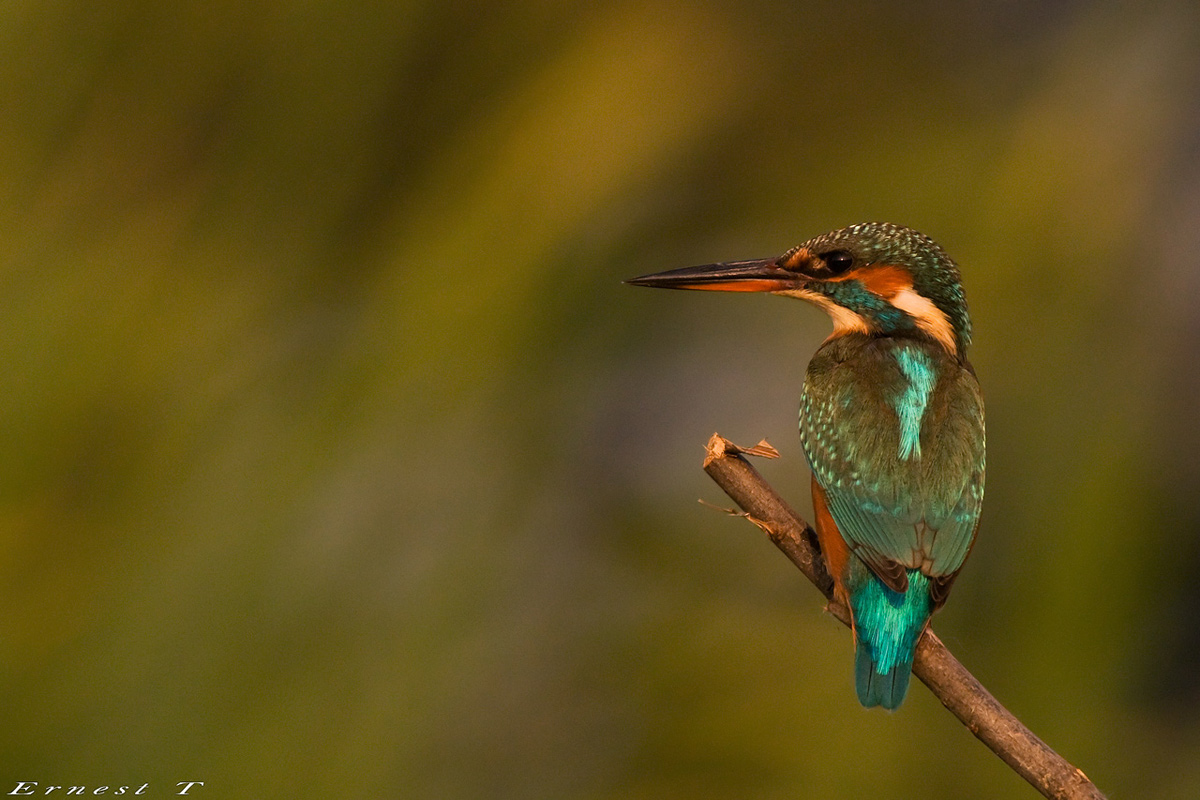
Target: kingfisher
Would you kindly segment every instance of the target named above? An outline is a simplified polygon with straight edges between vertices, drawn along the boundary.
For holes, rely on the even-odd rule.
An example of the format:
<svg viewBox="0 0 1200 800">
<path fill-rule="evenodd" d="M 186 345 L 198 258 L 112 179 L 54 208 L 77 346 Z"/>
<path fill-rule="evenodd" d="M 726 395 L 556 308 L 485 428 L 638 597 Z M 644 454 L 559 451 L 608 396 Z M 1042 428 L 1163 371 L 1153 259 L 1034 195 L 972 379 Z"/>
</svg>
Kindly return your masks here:
<svg viewBox="0 0 1200 800">
<path fill-rule="evenodd" d="M 985 466 L 984 404 L 975 373 L 967 358 L 972 328 L 957 265 L 934 240 L 910 228 L 888 223 L 861 223 L 817 236 L 775 258 L 729 262 L 677 269 L 630 279 L 630 284 L 664 288 L 768 293 L 803 299 L 828 312 L 834 328 L 807 366 L 800 408 L 800 437 L 808 463 L 818 543 L 834 586 L 834 598 L 850 610 L 855 643 L 855 688 L 861 705 L 896 710 L 906 695 L 916 646 L 933 613 L 941 608 L 975 541 L 984 490 Z"/>
</svg>

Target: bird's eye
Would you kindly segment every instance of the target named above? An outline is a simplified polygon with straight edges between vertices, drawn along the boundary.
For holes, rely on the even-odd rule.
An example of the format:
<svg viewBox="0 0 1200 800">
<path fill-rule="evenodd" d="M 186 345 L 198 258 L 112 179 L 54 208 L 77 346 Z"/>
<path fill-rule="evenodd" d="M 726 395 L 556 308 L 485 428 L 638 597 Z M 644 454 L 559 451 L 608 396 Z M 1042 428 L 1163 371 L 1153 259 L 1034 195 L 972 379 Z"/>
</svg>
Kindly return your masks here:
<svg viewBox="0 0 1200 800">
<path fill-rule="evenodd" d="M 835 275 L 843 273 L 852 267 L 854 263 L 854 257 L 850 252 L 842 250 L 836 250 L 822 254 L 821 258 L 828 270 Z"/>
</svg>

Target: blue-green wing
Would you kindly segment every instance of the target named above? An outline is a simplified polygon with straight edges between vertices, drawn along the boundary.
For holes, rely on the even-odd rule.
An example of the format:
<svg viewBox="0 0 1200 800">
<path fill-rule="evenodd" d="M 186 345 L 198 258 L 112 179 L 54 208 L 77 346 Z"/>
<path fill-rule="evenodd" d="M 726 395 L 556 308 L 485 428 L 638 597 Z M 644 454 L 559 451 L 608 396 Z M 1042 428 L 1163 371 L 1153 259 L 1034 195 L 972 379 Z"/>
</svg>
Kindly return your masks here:
<svg viewBox="0 0 1200 800">
<path fill-rule="evenodd" d="M 971 547 L 980 512 L 984 481 L 984 436 L 982 399 L 974 375 L 952 358 L 930 356 L 936 379 L 930 382 L 919 419 L 919 448 L 902 430 L 907 415 L 896 408 L 912 384 L 897 364 L 894 345 L 873 344 L 854 349 L 825 346 L 814 358 L 807 375 L 800 424 L 804 449 L 816 478 L 825 491 L 831 515 L 850 548 L 892 588 L 903 589 L 906 569 L 918 569 L 933 577 L 950 577 L 960 569 Z"/>
</svg>

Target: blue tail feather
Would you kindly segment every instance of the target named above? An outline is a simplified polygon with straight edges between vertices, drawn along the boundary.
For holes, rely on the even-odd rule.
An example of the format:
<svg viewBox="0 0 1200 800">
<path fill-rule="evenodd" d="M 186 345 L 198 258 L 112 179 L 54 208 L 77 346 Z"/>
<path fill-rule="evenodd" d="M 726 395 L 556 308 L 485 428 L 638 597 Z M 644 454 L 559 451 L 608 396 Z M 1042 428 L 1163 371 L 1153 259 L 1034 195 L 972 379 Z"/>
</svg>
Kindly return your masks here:
<svg viewBox="0 0 1200 800">
<path fill-rule="evenodd" d="M 932 612 L 932 602 L 929 592 L 929 579 L 919 571 L 908 570 L 909 584 L 906 593 L 893 592 L 872 574 L 850 593 L 856 633 L 855 685 L 860 703 L 865 707 L 881 706 L 890 710 L 897 708 L 904 699 L 910 679 L 915 646 Z"/>
<path fill-rule="evenodd" d="M 886 709 L 893 710 L 899 706 L 905 697 L 911 674 L 911 661 L 901 661 L 894 664 L 888 672 L 882 673 L 878 671 L 876 663 L 871 657 L 868 647 L 860 646 L 856 650 L 855 671 L 856 690 L 860 703 L 867 708 L 881 706 Z"/>
</svg>

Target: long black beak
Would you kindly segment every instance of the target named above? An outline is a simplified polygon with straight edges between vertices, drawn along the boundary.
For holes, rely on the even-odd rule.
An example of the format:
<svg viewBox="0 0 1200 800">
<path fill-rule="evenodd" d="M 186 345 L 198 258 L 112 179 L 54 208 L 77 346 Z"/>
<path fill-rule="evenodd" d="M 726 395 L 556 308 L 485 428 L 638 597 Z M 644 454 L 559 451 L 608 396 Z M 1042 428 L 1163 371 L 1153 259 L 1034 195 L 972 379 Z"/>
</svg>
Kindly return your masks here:
<svg viewBox="0 0 1200 800">
<path fill-rule="evenodd" d="M 631 285 L 678 289 L 749 292 L 770 292 L 799 287 L 804 277 L 778 266 L 779 258 L 721 263 L 682 268 L 630 279 L 624 282 Z"/>
</svg>

